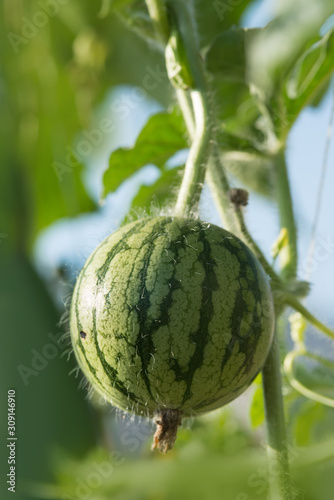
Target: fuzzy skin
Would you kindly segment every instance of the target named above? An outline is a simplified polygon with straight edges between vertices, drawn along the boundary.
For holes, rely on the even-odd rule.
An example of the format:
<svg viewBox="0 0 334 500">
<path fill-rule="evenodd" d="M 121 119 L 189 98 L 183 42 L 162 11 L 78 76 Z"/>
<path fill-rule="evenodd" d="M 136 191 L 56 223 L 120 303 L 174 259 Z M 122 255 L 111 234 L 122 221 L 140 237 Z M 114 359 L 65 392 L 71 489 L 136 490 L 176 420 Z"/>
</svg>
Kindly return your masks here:
<svg viewBox="0 0 334 500">
<path fill-rule="evenodd" d="M 232 234 L 212 224 L 189 219 L 165 217 L 157 217 L 128 224 L 106 238 L 89 257 L 78 278 L 72 300 L 70 318 L 71 337 L 78 362 L 85 376 L 95 389 L 116 407 L 150 417 L 158 410 L 163 408 L 180 410 L 183 416 L 197 415 L 217 408 L 236 398 L 247 388 L 263 366 L 272 341 L 274 321 L 273 303 L 269 284 L 261 265 L 245 244 Z"/>
</svg>

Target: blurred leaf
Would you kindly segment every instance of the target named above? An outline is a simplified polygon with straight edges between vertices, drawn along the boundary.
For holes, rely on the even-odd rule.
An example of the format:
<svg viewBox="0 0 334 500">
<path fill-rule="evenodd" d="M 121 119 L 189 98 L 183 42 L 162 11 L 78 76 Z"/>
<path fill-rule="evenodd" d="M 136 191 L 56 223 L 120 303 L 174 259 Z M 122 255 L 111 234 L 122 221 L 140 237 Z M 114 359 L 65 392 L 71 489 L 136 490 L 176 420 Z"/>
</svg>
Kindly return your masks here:
<svg viewBox="0 0 334 500">
<path fill-rule="evenodd" d="M 185 130 L 183 120 L 178 113 L 174 111 L 170 113 L 163 112 L 150 117 L 148 121 L 140 133 L 133 148 L 120 148 L 113 152 L 110 157 L 108 170 L 104 173 L 104 196 L 110 192 L 115 191 L 120 184 L 142 167 L 148 164 L 153 164 L 160 168 L 164 166 L 167 160 L 178 151 L 186 147 Z"/>
<path fill-rule="evenodd" d="M 245 131 L 251 141 L 260 132 L 265 135 L 268 130 L 272 136 L 277 135 L 284 139 L 291 124 L 303 107 L 319 97 L 328 83 L 329 76 L 333 70 L 332 39 L 330 35 L 324 37 L 320 46 L 311 47 L 322 25 L 330 14 L 334 12 L 333 5 L 327 0 L 320 2 L 310 0 L 306 9 L 304 3 L 298 1 L 291 4 L 285 3 L 277 17 L 262 29 L 233 28 L 218 35 L 213 41 L 206 53 L 206 67 L 213 76 L 213 85 L 217 100 L 220 118 L 224 120 L 227 130 L 245 138 Z M 285 81 L 300 56 L 300 62 L 290 77 L 288 89 L 290 98 L 285 98 Z M 252 108 L 252 113 L 248 113 L 247 119 L 240 110 Z M 292 100 L 291 95 L 299 91 L 304 92 L 299 96 Z M 249 88 L 241 94 L 242 84 Z M 272 148 L 270 140 L 267 149 L 268 153 Z M 257 103 L 252 101 L 252 95 L 257 97 Z M 226 85 L 229 81 L 234 83 L 230 87 Z M 325 50 L 328 55 L 324 57 Z M 301 55 L 306 50 L 305 56 Z"/>
<path fill-rule="evenodd" d="M 284 365 L 285 371 L 292 386 L 303 395 L 313 400 L 334 408 L 334 363 L 313 353 L 307 352 L 292 351 L 285 359 Z"/>
<path fill-rule="evenodd" d="M 161 40 L 149 15 L 145 0 L 131 0 L 114 0 L 112 5 L 114 9 L 117 9 L 117 13 L 120 18 L 126 25 L 132 31 L 149 42 L 152 41 L 162 48 Z"/>
<path fill-rule="evenodd" d="M 265 419 L 264 408 L 263 391 L 261 386 L 257 387 L 254 393 L 251 405 L 250 414 L 251 423 L 253 428 L 254 428 L 258 427 L 264 423 Z"/>
<path fill-rule="evenodd" d="M 113 9 L 117 9 L 121 8 L 130 4 L 134 4 L 139 3 L 138 0 L 103 0 L 104 3 L 108 2 L 108 6 L 109 4 Z"/>
<path fill-rule="evenodd" d="M 312 440 L 312 437 L 316 427 L 321 424 L 325 414 L 325 407 L 317 402 L 306 400 L 298 415 L 296 419 L 295 426 L 295 436 L 296 442 L 298 446 L 305 446 L 310 444 Z"/>
<path fill-rule="evenodd" d="M 8 252 L 6 247 L 11 245 L 11 233 L 0 245 L 1 256 L 0 261 L 0 311 L 3 335 L 0 356 L 0 386 L 2 394 L 6 394 L 8 389 L 15 388 L 17 409 L 16 420 L 19 447 L 17 455 L 17 470 L 19 470 L 18 497 L 22 491 L 24 480 L 50 480 L 52 465 L 51 457 L 56 448 L 61 448 L 78 458 L 94 445 L 97 427 L 83 392 L 78 390 L 79 380 L 68 374 L 76 365 L 73 356 L 69 362 L 64 355 L 68 347 L 67 342 L 60 342 L 63 334 L 58 325 L 60 315 L 55 309 L 44 285 L 26 258 L 14 251 Z M 4 411 L 1 417 L 1 435 L 7 435 L 7 422 Z M 4 446 L 0 452 L 1 469 L 5 470 L 4 460 L 6 454 L 6 470 L 8 455 Z"/>
<path fill-rule="evenodd" d="M 254 152 L 240 151 L 232 151 L 222 152 L 222 161 L 228 171 L 250 189 L 260 194 L 271 197 L 274 197 L 274 185 L 273 164 L 270 158 L 264 156 L 258 153 Z"/>
<path fill-rule="evenodd" d="M 211 3 L 206 0 L 196 0 L 195 5 L 195 15 L 197 15 L 197 23 L 200 36 L 199 35 L 200 41 L 203 47 L 207 45 L 221 32 L 230 28 L 231 26 L 240 25 L 242 15 L 253 1 L 254 0 L 249 0 L 237 1 L 233 0 L 229 1 L 223 0 L 213 0 Z"/>
<path fill-rule="evenodd" d="M 248 56 L 247 54 L 251 44 L 252 37 L 262 29 L 233 28 L 220 34 L 213 42 L 206 53 L 206 66 L 209 72 L 216 78 L 236 82 L 248 83 L 248 74 L 247 70 Z"/>
<path fill-rule="evenodd" d="M 140 207 L 145 209 L 149 212 L 151 205 L 161 208 L 168 203 L 173 205 L 176 201 L 178 189 L 182 179 L 182 169 L 178 167 L 168 170 L 163 170 L 161 175 L 155 183 L 149 186 L 142 185 L 132 204 L 132 208 Z"/>
<path fill-rule="evenodd" d="M 265 419 L 264 403 L 264 399 L 262 385 L 262 373 L 260 373 L 253 382 L 254 390 L 255 388 L 250 406 L 250 418 L 253 429 L 254 428 L 258 427 L 264 423 Z"/>
<path fill-rule="evenodd" d="M 334 8 L 331 0 L 307 0 L 297 0 L 293 2 L 282 2 L 278 5 L 279 11 L 277 17 L 262 30 L 258 32 L 252 41 L 252 45 L 249 55 L 249 78 L 258 88 L 262 88 L 266 95 L 270 96 L 276 93 L 298 58 L 307 48 L 318 34 L 321 27 L 328 17 L 333 14 Z"/>
<path fill-rule="evenodd" d="M 264 134 L 254 125 L 260 116 L 260 112 L 257 101 L 250 91 L 248 77 L 248 53 L 250 46 L 250 41 L 257 30 L 250 30 L 243 28 L 233 28 L 219 34 L 214 40 L 206 52 L 205 59 L 206 66 L 211 76 L 213 89 L 215 94 L 217 106 L 217 115 L 223 122 L 222 135 L 231 134 L 242 140 L 261 143 Z M 235 147 L 240 150 L 240 144 Z"/>
<path fill-rule="evenodd" d="M 116 461 L 113 453 L 98 456 L 96 452 L 86 456 L 85 460 L 80 463 L 73 461 L 64 461 L 59 467 L 57 474 L 57 484 L 41 486 L 41 495 L 44 499 L 48 493 L 56 498 L 67 494 L 71 497 L 75 496 L 77 485 L 87 484 L 87 479 L 92 472 L 103 469 L 105 473 L 100 475 L 101 481 L 89 490 L 97 500 L 108 498 L 119 500 L 129 498 L 137 500 L 154 498 L 168 500 L 183 498 L 197 500 L 204 499 L 213 500 L 221 497 L 222 488 L 226 498 L 236 499 L 241 492 L 251 493 L 252 489 L 247 482 L 251 473 L 256 473 L 257 469 L 265 464 L 264 455 L 260 449 L 250 448 L 245 449 L 245 443 L 250 443 L 250 438 L 236 442 L 237 437 L 241 438 L 242 432 L 235 422 L 232 413 L 227 419 L 222 417 L 222 412 L 217 412 L 206 419 L 196 421 L 192 429 L 180 429 L 182 446 L 178 446 L 166 456 L 152 452 L 147 448 L 137 460 L 119 451 Z M 263 490 L 258 496 L 259 500 L 266 500 L 266 481 L 262 481 Z M 133 428 L 133 437 L 138 435 Z M 190 433 L 191 439 L 184 437 Z"/>
<path fill-rule="evenodd" d="M 7 158 L 8 184 L 0 186 L 5 191 L 8 207 L 11 203 L 9 196 L 17 203 L 18 182 L 21 186 L 22 195 L 20 197 L 21 215 L 17 220 L 25 240 L 20 246 L 30 248 L 38 232 L 60 217 L 77 215 L 82 212 L 93 210 L 95 205 L 89 197 L 81 181 L 82 165 L 67 161 L 67 148 L 71 146 L 73 136 L 80 127 L 76 105 L 67 69 L 58 63 L 51 54 L 50 41 L 47 28 L 44 29 L 15 55 L 11 46 L 10 52 L 2 47 L 4 64 L 3 84 L 6 94 L 6 98 L 3 104 L 3 117 L 9 117 L 2 123 L 3 155 Z M 16 180 L 13 174 L 14 169 Z"/>
<path fill-rule="evenodd" d="M 294 66 L 287 80 L 286 87 L 286 92 L 287 96 L 286 101 L 288 119 L 291 124 L 302 109 L 316 99 L 319 94 L 322 95 L 323 88 L 327 88 L 327 84 L 334 70 L 334 27 L 307 50 L 303 53 Z"/>
</svg>

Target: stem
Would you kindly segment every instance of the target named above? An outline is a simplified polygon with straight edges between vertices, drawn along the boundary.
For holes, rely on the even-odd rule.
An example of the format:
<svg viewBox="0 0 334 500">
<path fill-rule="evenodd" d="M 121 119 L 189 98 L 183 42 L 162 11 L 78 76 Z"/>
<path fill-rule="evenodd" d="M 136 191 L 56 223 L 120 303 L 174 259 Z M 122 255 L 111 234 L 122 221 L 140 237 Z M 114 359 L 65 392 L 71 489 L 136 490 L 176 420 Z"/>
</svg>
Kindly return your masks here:
<svg viewBox="0 0 334 500">
<path fill-rule="evenodd" d="M 264 367 L 262 371 L 262 378 L 264 397 L 267 432 L 267 451 L 269 462 L 270 478 L 271 500 L 292 500 L 292 491 L 291 487 L 286 434 L 280 367 L 280 355 L 276 329 L 273 343 Z"/>
<path fill-rule="evenodd" d="M 188 132 L 189 136 L 192 141 L 195 133 L 195 126 L 194 115 L 192 106 L 191 101 L 189 97 L 189 93 L 182 89 L 176 89 L 176 94 L 180 108 L 182 112 L 183 116 Z"/>
<path fill-rule="evenodd" d="M 189 213 L 190 211 L 197 211 L 199 203 L 202 187 L 204 182 L 206 165 L 210 152 L 210 128 L 208 125 L 208 109 L 206 99 L 202 92 L 193 90 L 191 93 L 192 100 L 194 107 L 195 121 L 196 125 L 192 145 L 188 157 L 182 182 L 179 193 L 175 210 L 176 215 L 181 215 Z"/>
<path fill-rule="evenodd" d="M 184 176 L 180 189 L 175 211 L 177 215 L 183 215 L 188 213 L 197 211 L 205 176 L 206 167 L 210 154 L 212 134 L 213 133 L 212 120 L 210 112 L 209 97 L 203 64 L 201 59 L 196 27 L 191 9 L 187 3 L 178 0 L 174 0 L 169 3 L 176 17 L 179 33 L 184 45 L 188 66 L 194 82 L 194 88 L 190 90 L 190 95 L 192 103 L 193 115 L 190 111 L 188 97 L 184 94 L 185 101 L 183 104 L 183 109 L 189 109 L 189 113 L 185 116 L 186 122 L 190 127 L 194 116 L 194 126 L 192 129 L 192 143 L 186 164 Z M 183 95 L 179 91 L 179 98 Z"/>
<path fill-rule="evenodd" d="M 288 232 L 288 243 L 286 247 L 285 252 L 281 252 L 281 265 L 283 278 L 287 279 L 294 278 L 297 273 L 297 234 L 294 216 L 291 193 L 290 188 L 284 151 L 282 148 L 276 156 L 276 171 L 277 193 L 277 198 L 280 215 L 280 221 L 281 227 L 285 227 Z"/>
<path fill-rule="evenodd" d="M 177 23 L 177 27 L 185 49 L 187 62 L 194 82 L 194 88 L 190 90 L 192 104 L 194 115 L 190 109 L 187 95 L 179 89 L 178 98 L 183 104 L 182 108 L 188 111 L 185 117 L 187 125 L 191 130 L 192 143 L 186 164 L 185 170 L 176 205 L 175 214 L 180 216 L 197 211 L 205 176 L 206 165 L 210 154 L 212 130 L 210 116 L 210 109 L 203 65 L 201 60 L 196 28 L 190 7 L 186 3 L 177 0 L 169 2 L 169 8 L 173 9 Z M 168 19 L 165 4 L 160 0 L 145 0 L 151 17 L 162 39 L 167 43 L 169 35 Z"/>
<path fill-rule="evenodd" d="M 212 157 L 210 159 L 206 179 L 214 201 L 224 226 L 233 233 L 238 232 L 236 221 L 233 209 L 230 202 L 229 193 L 230 185 L 224 168 L 220 161 L 219 153 L 215 144 Z"/>
<path fill-rule="evenodd" d="M 334 332 L 309 312 L 298 300 L 293 294 L 288 293 L 284 293 L 284 299 L 285 303 L 289 305 L 302 314 L 302 316 L 312 324 L 318 329 L 324 333 L 332 339 L 334 339 Z"/>
</svg>

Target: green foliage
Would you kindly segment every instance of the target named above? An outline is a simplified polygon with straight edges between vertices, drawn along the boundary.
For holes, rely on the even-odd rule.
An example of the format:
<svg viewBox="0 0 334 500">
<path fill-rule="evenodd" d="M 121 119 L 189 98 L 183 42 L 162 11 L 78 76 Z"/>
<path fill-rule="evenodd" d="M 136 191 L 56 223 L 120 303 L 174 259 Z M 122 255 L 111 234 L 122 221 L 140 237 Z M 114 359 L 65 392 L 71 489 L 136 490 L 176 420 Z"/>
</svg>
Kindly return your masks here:
<svg viewBox="0 0 334 500">
<path fill-rule="evenodd" d="M 253 428 L 256 428 L 263 424 L 265 420 L 264 407 L 263 393 L 262 384 L 262 378 L 260 373 L 257 377 L 254 383 L 255 389 L 254 391 L 250 408 L 250 418 Z"/>
<path fill-rule="evenodd" d="M 164 169 L 156 182 L 149 186 L 143 185 L 140 188 L 138 193 L 134 198 L 132 202 L 132 208 L 140 208 L 148 210 L 151 206 L 152 209 L 161 209 L 162 207 L 173 206 L 176 201 L 177 193 L 181 182 L 183 169 L 178 167 L 171 169 Z"/>
<path fill-rule="evenodd" d="M 110 157 L 109 163 L 109 167 L 104 176 L 104 194 L 116 190 L 120 184 L 139 169 L 148 164 L 153 164 L 161 169 L 163 169 L 168 159 L 172 157 L 175 153 L 187 146 L 185 132 L 181 117 L 176 111 L 170 113 L 166 112 L 160 113 L 151 117 L 146 124 L 138 137 L 136 142 L 133 148 L 121 148 L 113 152 Z"/>
<path fill-rule="evenodd" d="M 214 0 L 211 2 L 207 2 L 207 0 L 192 0 L 195 7 L 195 13 L 198 26 L 200 40 L 203 47 L 207 47 L 217 35 L 223 31 L 228 30 L 231 26 L 240 25 L 242 16 L 247 9 L 248 6 L 252 4 L 252 0 L 234 1 L 236 0 Z"/>
<path fill-rule="evenodd" d="M 314 435 L 314 431 L 317 426 L 319 422 L 323 421 L 326 411 L 324 406 L 318 403 L 311 400 L 303 401 L 303 406 L 296 419 L 295 429 L 295 436 L 296 442 L 298 446 L 306 446 L 310 444 Z"/>
<path fill-rule="evenodd" d="M 294 66 L 286 83 L 286 99 L 287 115 L 290 125 L 295 120 L 299 113 L 306 105 L 318 102 L 324 91 L 327 87 L 334 68 L 334 29 L 330 29 L 323 37 L 318 39 L 315 43 L 302 54 Z"/>
<path fill-rule="evenodd" d="M 233 28 L 218 35 L 216 39 L 211 44 L 206 54 L 206 65 L 209 72 L 215 75 L 215 78 L 235 82 L 249 83 L 247 71 L 248 57 L 248 53 L 252 39 L 262 29 Z"/>
</svg>

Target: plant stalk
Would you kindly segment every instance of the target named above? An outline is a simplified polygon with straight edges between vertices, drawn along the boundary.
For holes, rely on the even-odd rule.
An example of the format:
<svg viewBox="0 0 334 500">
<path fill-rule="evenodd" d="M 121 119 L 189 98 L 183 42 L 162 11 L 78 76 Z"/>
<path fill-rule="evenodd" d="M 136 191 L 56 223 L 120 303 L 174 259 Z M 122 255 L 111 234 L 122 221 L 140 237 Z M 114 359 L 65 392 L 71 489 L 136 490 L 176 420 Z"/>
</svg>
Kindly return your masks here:
<svg viewBox="0 0 334 500">
<path fill-rule="evenodd" d="M 273 343 L 264 367 L 262 371 L 262 380 L 264 396 L 266 422 L 267 430 L 267 451 L 269 463 L 269 476 L 270 482 L 271 500 L 293 500 L 290 476 L 287 443 L 282 392 L 280 355 L 276 329 Z"/>
<path fill-rule="evenodd" d="M 193 114 L 188 107 L 189 112 L 185 117 L 188 126 L 192 128 L 192 143 L 186 164 L 185 170 L 178 197 L 175 210 L 176 215 L 183 216 L 192 213 L 197 213 L 202 189 L 204 183 L 206 166 L 209 158 L 212 141 L 212 126 L 206 81 L 197 35 L 197 32 L 190 5 L 178 0 L 171 0 L 168 4 L 168 8 L 172 10 L 176 20 L 178 32 L 184 46 L 187 65 L 194 82 L 193 87 L 189 91 L 192 103 Z M 165 27 L 168 20 L 166 5 L 162 0 L 146 0 L 147 7 L 154 23 L 162 38 L 167 43 L 170 29 Z M 181 89 L 178 93 L 180 98 L 185 98 L 184 109 L 186 109 L 187 96 L 183 95 Z M 195 125 L 192 127 L 192 119 Z"/>
<path fill-rule="evenodd" d="M 288 243 L 284 252 L 281 252 L 281 263 L 282 277 L 285 279 L 290 279 L 295 278 L 297 271 L 297 234 L 295 221 L 290 187 L 285 156 L 284 149 L 280 149 L 276 156 L 276 179 L 277 187 L 276 191 L 280 217 L 280 225 L 288 230 Z"/>
<path fill-rule="evenodd" d="M 210 130 L 208 116 L 208 109 L 206 99 L 204 95 L 201 91 L 193 90 L 191 94 L 194 109 L 195 121 L 195 129 L 192 144 L 185 167 L 185 170 L 178 197 L 175 210 L 176 215 L 186 215 L 192 212 L 197 212 L 201 193 L 205 177 L 205 172 L 206 166 L 210 153 Z"/>
<path fill-rule="evenodd" d="M 197 31 L 193 16 L 191 6 L 179 0 L 169 1 L 169 5 L 175 15 L 180 36 L 183 42 L 189 70 L 193 79 L 194 87 L 189 91 L 192 104 L 193 114 L 189 112 L 189 116 L 184 116 L 190 126 L 190 118 L 193 116 L 194 122 L 191 147 L 185 167 L 185 171 L 176 205 L 175 211 L 177 215 L 183 215 L 192 212 L 198 212 L 199 201 L 204 182 L 207 164 L 210 154 L 213 130 L 210 109 L 209 97 L 203 64 L 200 55 L 200 49 L 197 35 Z"/>
</svg>

